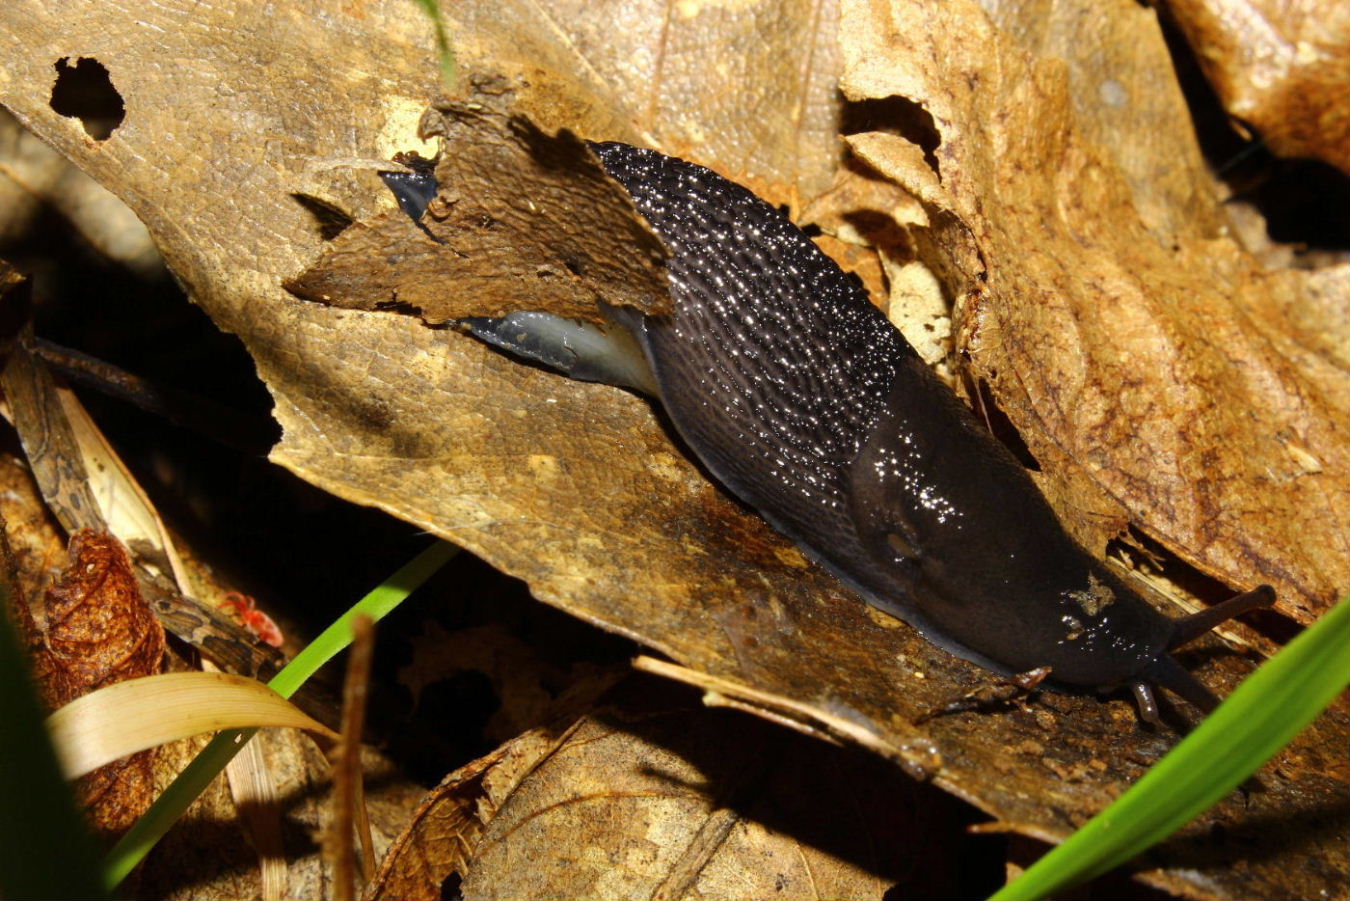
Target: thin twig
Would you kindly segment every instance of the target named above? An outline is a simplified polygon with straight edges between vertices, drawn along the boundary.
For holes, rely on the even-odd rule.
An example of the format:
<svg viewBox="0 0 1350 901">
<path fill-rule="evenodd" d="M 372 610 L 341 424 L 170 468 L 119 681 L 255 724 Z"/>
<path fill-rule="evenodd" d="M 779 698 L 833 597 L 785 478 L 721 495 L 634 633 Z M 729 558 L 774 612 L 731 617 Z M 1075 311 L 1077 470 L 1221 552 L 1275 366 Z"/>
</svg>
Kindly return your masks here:
<svg viewBox="0 0 1350 901">
<path fill-rule="evenodd" d="M 351 622 L 353 638 L 344 687 L 341 739 L 334 753 L 334 789 L 333 810 L 327 843 L 334 879 L 333 898 L 337 901 L 353 901 L 356 896 L 355 877 L 355 851 L 352 840 L 354 823 L 360 821 L 363 856 L 363 878 L 369 880 L 373 865 L 373 844 L 365 811 L 361 780 L 360 751 L 374 647 L 374 621 L 364 614 L 358 614 Z"/>
</svg>

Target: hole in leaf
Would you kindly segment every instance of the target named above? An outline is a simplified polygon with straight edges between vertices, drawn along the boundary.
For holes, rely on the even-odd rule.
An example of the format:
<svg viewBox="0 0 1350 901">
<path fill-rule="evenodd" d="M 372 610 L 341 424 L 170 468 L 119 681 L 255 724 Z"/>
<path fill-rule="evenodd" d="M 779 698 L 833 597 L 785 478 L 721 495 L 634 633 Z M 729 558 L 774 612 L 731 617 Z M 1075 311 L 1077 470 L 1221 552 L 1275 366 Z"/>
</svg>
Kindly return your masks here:
<svg viewBox="0 0 1350 901">
<path fill-rule="evenodd" d="M 79 58 L 72 67 L 68 58 L 61 58 L 54 64 L 57 74 L 50 101 L 52 109 L 63 116 L 79 118 L 87 134 L 96 141 L 106 141 L 125 118 L 125 108 L 121 95 L 113 85 L 107 68 L 94 58 Z"/>
<path fill-rule="evenodd" d="M 848 135 L 870 132 L 883 132 L 903 137 L 920 147 L 929 166 L 940 175 L 940 167 L 935 153 L 942 140 L 931 114 L 917 103 L 905 97 L 894 95 L 889 97 L 845 103 L 840 126 L 841 133 Z"/>
</svg>

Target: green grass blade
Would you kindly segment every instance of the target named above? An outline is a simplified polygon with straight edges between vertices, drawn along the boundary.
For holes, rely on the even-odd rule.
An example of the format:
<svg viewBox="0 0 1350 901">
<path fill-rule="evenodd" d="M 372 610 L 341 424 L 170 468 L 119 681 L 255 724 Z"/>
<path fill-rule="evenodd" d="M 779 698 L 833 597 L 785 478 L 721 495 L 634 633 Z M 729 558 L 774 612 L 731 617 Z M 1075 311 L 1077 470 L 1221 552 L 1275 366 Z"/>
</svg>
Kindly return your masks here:
<svg viewBox="0 0 1350 901">
<path fill-rule="evenodd" d="M 453 50 L 450 46 L 440 13 L 438 0 L 415 0 L 432 22 L 434 27 L 441 73 L 442 88 L 447 92 L 451 92 L 457 79 L 457 66 Z"/>
<path fill-rule="evenodd" d="M 1244 681 L 1226 701 L 1114 803 L 992 897 L 990 901 L 1033 901 L 1094 877 L 1124 863 L 1171 834 L 1236 788 L 1303 730 L 1350 682 L 1350 601 L 1341 602 Z"/>
<path fill-rule="evenodd" d="M 248 741 L 257 730 L 230 730 L 216 735 L 122 838 L 105 859 L 103 871 L 104 886 L 109 890 L 116 888 Z M 350 623 L 361 612 L 378 622 L 458 552 L 458 547 L 438 540 L 359 601 L 318 636 L 267 684 L 284 697 L 289 697 L 322 666 L 347 647 L 352 639 Z"/>
<path fill-rule="evenodd" d="M 36 697 L 24 653 L 11 622 L 5 580 L 0 577 L 0 839 L 0 899 L 55 898 L 102 898 L 111 897 L 97 878 L 98 859 L 95 844 L 75 806 L 73 796 L 62 775 L 43 721 L 44 715 Z"/>
<path fill-rule="evenodd" d="M 293 660 L 268 682 L 269 686 L 287 699 L 323 665 L 349 646 L 352 639 L 351 622 L 360 613 L 377 622 L 398 606 L 416 588 L 426 581 L 459 551 L 456 546 L 443 541 L 437 541 L 360 600 L 304 648 Z"/>
</svg>

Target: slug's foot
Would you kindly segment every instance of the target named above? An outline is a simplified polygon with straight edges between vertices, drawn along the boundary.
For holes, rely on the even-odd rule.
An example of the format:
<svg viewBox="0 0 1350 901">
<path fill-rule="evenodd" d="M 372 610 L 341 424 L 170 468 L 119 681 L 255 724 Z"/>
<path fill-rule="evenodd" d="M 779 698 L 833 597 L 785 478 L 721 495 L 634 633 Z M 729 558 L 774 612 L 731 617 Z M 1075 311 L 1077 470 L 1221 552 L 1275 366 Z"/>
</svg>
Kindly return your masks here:
<svg viewBox="0 0 1350 901">
<path fill-rule="evenodd" d="M 913 722 L 916 726 L 937 718 L 957 713 L 975 710 L 985 712 L 1001 709 L 1013 704 L 1025 708 L 1025 702 L 1051 673 L 1051 667 L 1039 667 L 1028 671 L 989 681 L 969 693 L 937 706 L 922 714 Z"/>
</svg>

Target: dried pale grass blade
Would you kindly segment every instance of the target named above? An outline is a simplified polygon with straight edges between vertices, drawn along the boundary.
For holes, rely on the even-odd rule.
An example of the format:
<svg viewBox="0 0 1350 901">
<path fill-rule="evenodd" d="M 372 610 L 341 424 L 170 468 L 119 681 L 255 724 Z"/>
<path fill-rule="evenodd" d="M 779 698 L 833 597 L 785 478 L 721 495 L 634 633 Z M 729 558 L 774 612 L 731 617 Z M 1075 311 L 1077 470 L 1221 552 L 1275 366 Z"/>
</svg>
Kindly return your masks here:
<svg viewBox="0 0 1350 901">
<path fill-rule="evenodd" d="M 66 778 L 74 779 L 123 756 L 181 738 L 226 729 L 257 727 L 288 727 L 304 729 L 336 740 L 336 733 L 316 721 L 262 683 L 244 677 L 221 673 L 190 672 L 158 675 L 117 683 L 79 698 L 54 712 L 46 721 Z"/>
<path fill-rule="evenodd" d="M 235 808 L 257 856 L 261 887 L 260 893 L 262 901 L 283 901 L 290 896 L 290 866 L 286 857 L 282 829 L 282 806 L 277 790 L 275 773 L 266 764 L 260 741 L 247 741 L 237 756 L 226 765 L 226 774 Z"/>
<path fill-rule="evenodd" d="M 275 776 L 266 764 L 259 742 L 248 741 L 225 768 L 230 791 L 240 822 L 258 857 L 262 901 L 281 901 L 289 895 L 289 870 L 282 837 L 281 811 Z M 205 672 L 221 672 L 209 659 L 202 658 L 201 665 Z"/>
<path fill-rule="evenodd" d="M 184 567 L 163 523 L 154 506 L 70 388 L 57 386 L 55 393 L 82 458 L 90 489 L 111 532 L 129 546 L 138 541 L 143 541 L 166 555 L 173 570 L 171 574 L 182 593 L 189 591 Z"/>
</svg>

